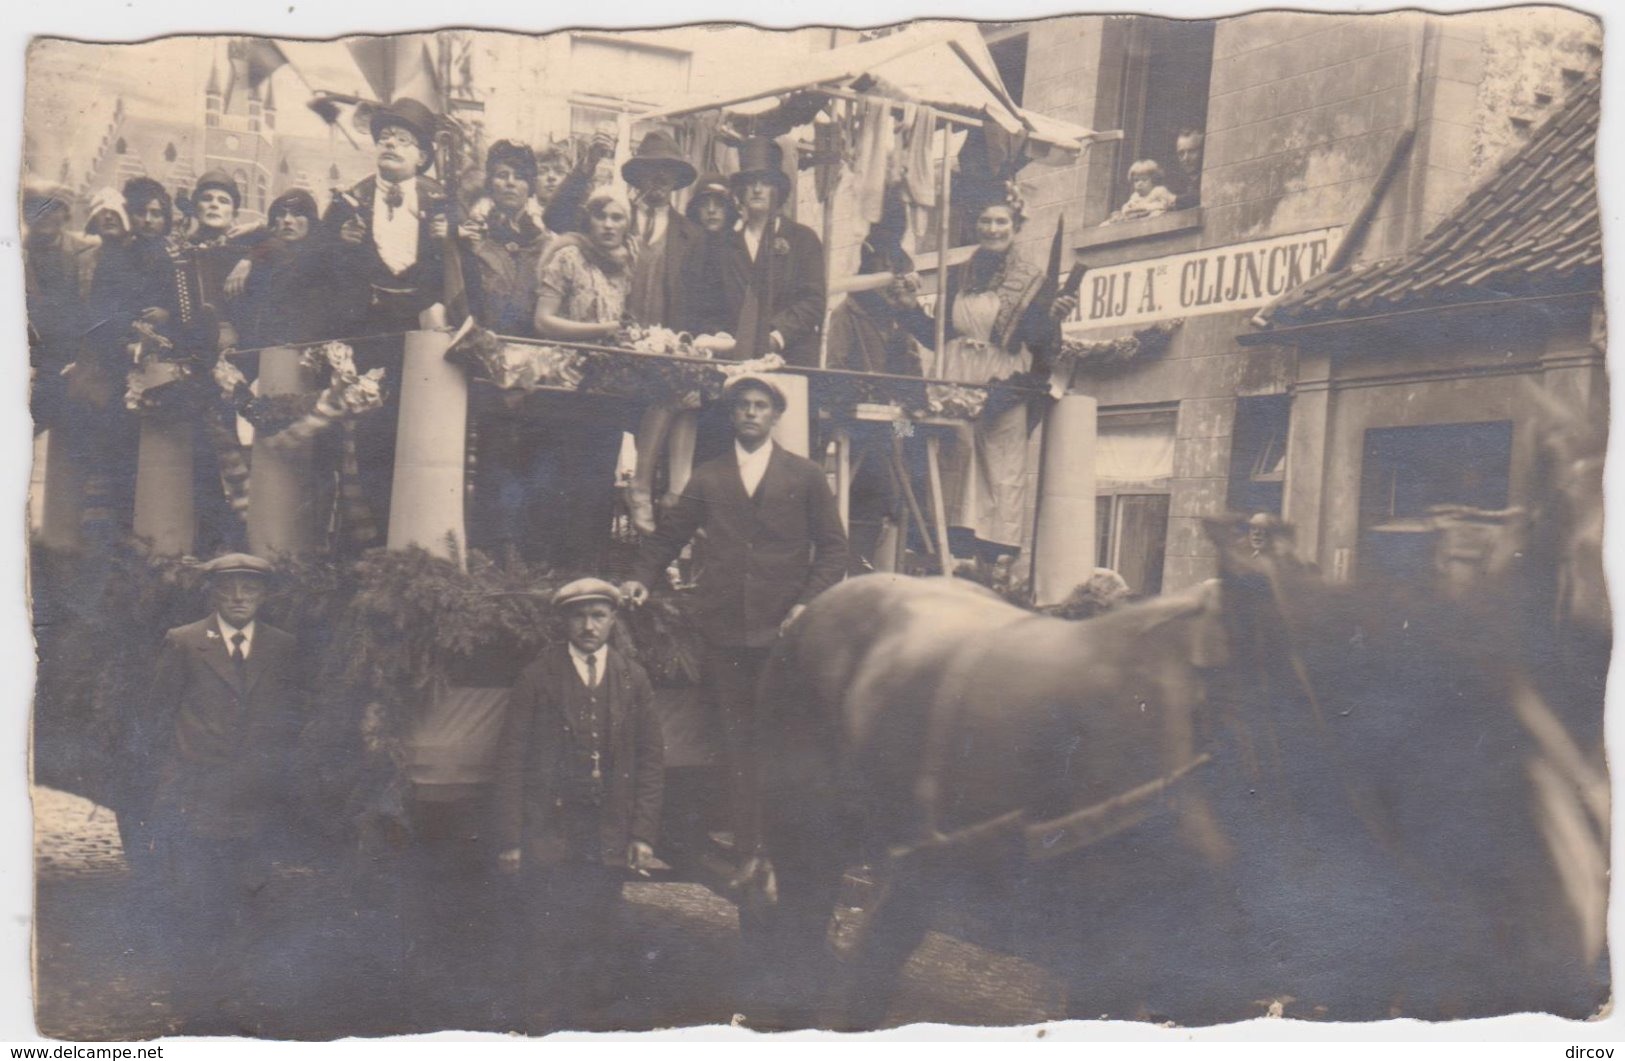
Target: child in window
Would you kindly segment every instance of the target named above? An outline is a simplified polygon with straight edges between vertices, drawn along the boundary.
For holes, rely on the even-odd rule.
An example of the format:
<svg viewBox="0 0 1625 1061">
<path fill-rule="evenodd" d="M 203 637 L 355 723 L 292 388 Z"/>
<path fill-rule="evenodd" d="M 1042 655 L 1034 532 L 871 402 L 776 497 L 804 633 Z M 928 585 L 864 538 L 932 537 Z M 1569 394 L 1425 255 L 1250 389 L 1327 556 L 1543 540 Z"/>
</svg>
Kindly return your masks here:
<svg viewBox="0 0 1625 1061">
<path fill-rule="evenodd" d="M 1166 212 L 1173 207 L 1176 197 L 1163 183 L 1164 175 L 1161 167 L 1155 160 L 1143 159 L 1132 164 L 1129 173 L 1133 192 L 1120 209 L 1108 217 L 1105 224 L 1110 224 L 1158 216 Z"/>
</svg>

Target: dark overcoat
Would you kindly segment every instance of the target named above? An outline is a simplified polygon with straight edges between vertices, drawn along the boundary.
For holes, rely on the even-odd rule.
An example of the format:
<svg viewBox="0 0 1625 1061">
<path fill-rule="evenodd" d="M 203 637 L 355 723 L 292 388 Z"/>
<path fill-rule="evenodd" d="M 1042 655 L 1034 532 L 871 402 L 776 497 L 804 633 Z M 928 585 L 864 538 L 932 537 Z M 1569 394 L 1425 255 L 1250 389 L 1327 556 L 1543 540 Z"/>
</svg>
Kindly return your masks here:
<svg viewBox="0 0 1625 1061">
<path fill-rule="evenodd" d="M 521 849 L 529 866 L 554 865 L 582 858 L 575 842 L 572 817 L 580 813 L 565 785 L 567 760 L 573 741 L 592 727 L 584 685 L 563 642 L 551 646 L 519 676 L 509 703 L 496 774 L 497 836 L 500 850 Z M 636 839 L 652 845 L 658 833 L 664 779 L 664 746 L 660 722 L 652 704 L 652 687 L 644 669 L 611 645 L 600 687 L 608 705 L 608 770 L 598 816 L 598 855 L 606 864 L 624 866 L 629 842 Z"/>
<path fill-rule="evenodd" d="M 768 334 L 778 330 L 785 344 L 784 357 L 788 364 L 818 368 L 820 339 L 826 304 L 825 253 L 819 238 L 810 228 L 777 215 L 767 224 L 754 260 L 741 231 L 732 232 L 721 261 L 723 294 L 738 344 L 735 357 L 741 360 L 762 356 L 770 351 Z M 748 300 L 756 302 L 755 326 L 747 336 L 744 318 Z"/>
<path fill-rule="evenodd" d="M 834 498 L 821 467 L 776 445 L 754 497 L 746 493 L 733 450 L 696 468 L 676 505 L 644 542 L 640 558 L 640 579 L 652 586 L 666 566 L 695 534 L 703 530 L 703 547 L 697 547 L 698 567 L 694 619 L 702 636 L 715 647 L 767 647 L 775 641 L 780 624 L 794 605 L 804 604 L 845 577 L 848 560 L 847 539 Z"/>
<path fill-rule="evenodd" d="M 298 654 L 294 637 L 261 621 L 257 624 L 241 684 L 215 616 L 168 632 L 162 644 L 146 712 L 133 735 L 136 746 L 151 740 L 161 765 L 155 813 L 158 824 L 168 835 L 226 839 L 253 838 L 291 812 L 293 785 L 288 772 L 292 751 L 305 716 L 307 664 Z"/>
</svg>

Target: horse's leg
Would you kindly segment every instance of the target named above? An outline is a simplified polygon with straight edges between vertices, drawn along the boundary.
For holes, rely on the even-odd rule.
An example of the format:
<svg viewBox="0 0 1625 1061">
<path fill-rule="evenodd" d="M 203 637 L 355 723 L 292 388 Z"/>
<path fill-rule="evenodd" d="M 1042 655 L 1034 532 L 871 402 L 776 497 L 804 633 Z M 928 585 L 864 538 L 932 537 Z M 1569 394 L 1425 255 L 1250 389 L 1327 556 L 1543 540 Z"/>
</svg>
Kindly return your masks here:
<svg viewBox="0 0 1625 1061">
<path fill-rule="evenodd" d="M 884 1025 L 903 965 L 922 943 L 928 929 L 933 905 L 927 886 L 917 872 L 891 870 L 885 875 L 875 898 L 871 902 L 848 969 L 842 1030 L 870 1030 Z"/>
</svg>

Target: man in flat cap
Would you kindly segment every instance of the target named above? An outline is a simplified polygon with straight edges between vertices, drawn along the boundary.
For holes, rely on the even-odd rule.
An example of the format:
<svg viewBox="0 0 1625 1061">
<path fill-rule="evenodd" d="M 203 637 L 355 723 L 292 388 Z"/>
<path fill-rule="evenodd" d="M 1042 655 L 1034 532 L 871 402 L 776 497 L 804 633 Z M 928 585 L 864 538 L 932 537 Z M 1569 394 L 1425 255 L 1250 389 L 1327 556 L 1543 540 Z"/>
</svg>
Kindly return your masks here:
<svg viewBox="0 0 1625 1061">
<path fill-rule="evenodd" d="M 566 626 L 566 641 L 550 647 L 520 675 L 510 700 L 497 774 L 497 825 L 501 869 L 522 875 L 527 934 L 517 972 L 528 1024 L 539 1029 L 580 1020 L 610 996 L 620 944 L 617 928 L 620 887 L 628 872 L 647 873 L 659 824 L 663 784 L 663 737 L 644 668 L 609 643 L 622 595 L 613 585 L 595 577 L 570 582 L 555 593 L 552 603 Z"/>
<path fill-rule="evenodd" d="M 138 764 L 149 756 L 162 765 L 150 821 L 163 890 L 163 927 L 173 948 L 169 961 L 176 1014 L 205 1028 L 236 1022 L 245 1001 L 243 970 L 270 867 L 271 846 L 292 815 L 289 757 L 304 717 L 305 669 L 292 636 L 258 619 L 272 565 L 257 557 L 233 552 L 203 565 L 214 610 L 203 620 L 170 630 L 164 638 L 147 707 L 131 740 Z"/>
<path fill-rule="evenodd" d="M 822 467 L 775 444 L 770 436 L 788 404 L 782 391 L 767 375 L 741 375 L 730 383 L 727 394 L 735 443 L 731 452 L 697 467 L 674 508 L 642 545 L 638 579 L 622 587 L 635 605 L 647 599 L 648 589 L 690 540 L 703 531 L 703 546 L 696 544 L 698 567 L 695 620 L 706 645 L 704 676 L 722 724 L 727 753 L 735 846 L 743 877 L 749 876 L 758 851 L 753 774 L 757 757 L 755 686 L 776 640 L 812 598 L 842 579 L 847 569 L 847 538 Z"/>
</svg>

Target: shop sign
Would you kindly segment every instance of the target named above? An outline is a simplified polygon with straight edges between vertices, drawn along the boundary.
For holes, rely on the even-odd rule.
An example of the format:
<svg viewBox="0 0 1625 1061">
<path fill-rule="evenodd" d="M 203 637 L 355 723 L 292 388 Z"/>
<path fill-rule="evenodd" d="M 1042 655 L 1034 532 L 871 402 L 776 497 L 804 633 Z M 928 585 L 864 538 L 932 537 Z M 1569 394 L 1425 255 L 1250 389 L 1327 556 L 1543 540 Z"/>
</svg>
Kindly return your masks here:
<svg viewBox="0 0 1625 1061">
<path fill-rule="evenodd" d="M 1339 244 L 1344 228 L 1336 227 L 1110 266 L 1086 273 L 1079 294 L 1079 308 L 1063 329 L 1069 333 L 1120 325 L 1140 325 L 1175 317 L 1183 318 L 1262 307 L 1323 272 Z"/>
</svg>

